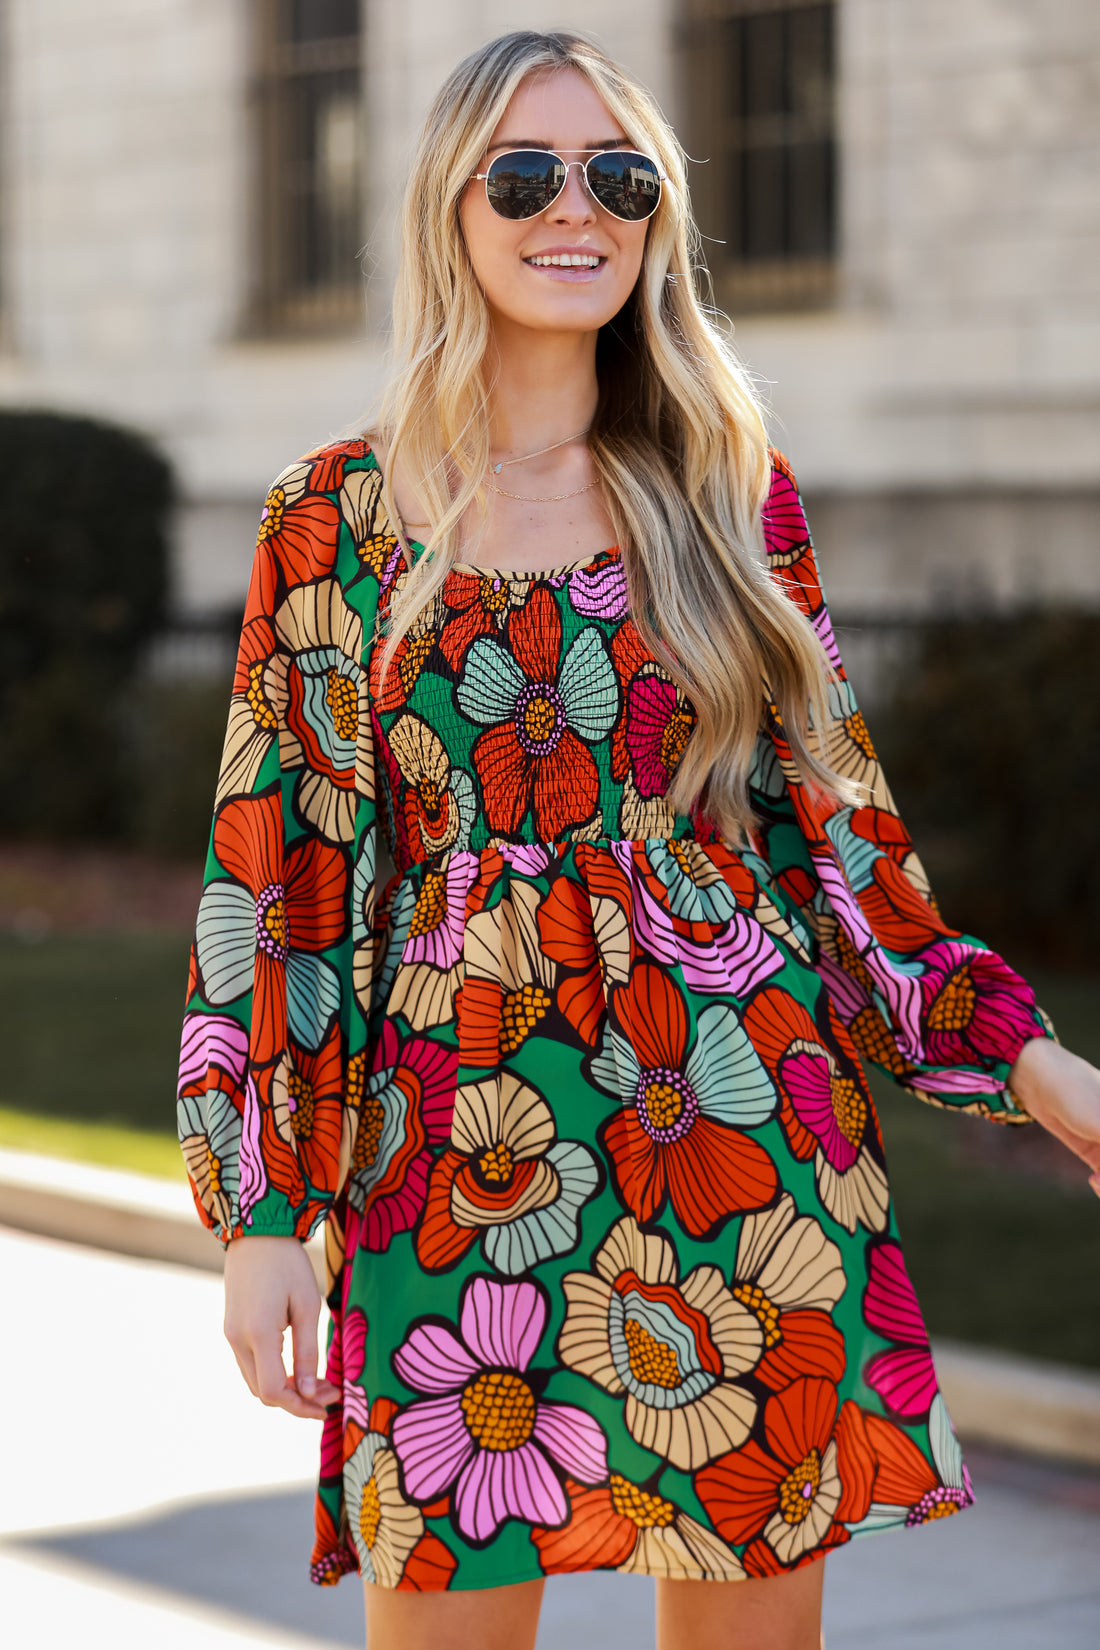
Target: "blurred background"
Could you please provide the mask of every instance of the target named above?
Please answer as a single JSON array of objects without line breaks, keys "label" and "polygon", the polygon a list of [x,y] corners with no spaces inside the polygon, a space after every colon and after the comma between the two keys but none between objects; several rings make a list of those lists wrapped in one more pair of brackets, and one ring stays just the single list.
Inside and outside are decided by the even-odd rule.
[{"label": "blurred background", "polygon": [[[0,0],[0,1147],[178,1180],[173,1085],[186,967],[256,522],[270,479],[296,455],[356,425],[380,384],[394,260],[394,219],[413,137],[434,90],[459,56],[499,31],[569,25],[590,29],[649,84],[683,136],[715,295],[771,405],[774,437],[799,474],[841,643],[859,696],[948,921],[989,941],[1032,978],[1065,1043],[1100,1062],[1100,12],[1093,0],[590,0],[552,6],[521,0]],[[910,1264],[933,1333],[1100,1371],[1100,1219],[1079,1167],[1036,1129],[1006,1130],[934,1112],[876,1079]]]}]

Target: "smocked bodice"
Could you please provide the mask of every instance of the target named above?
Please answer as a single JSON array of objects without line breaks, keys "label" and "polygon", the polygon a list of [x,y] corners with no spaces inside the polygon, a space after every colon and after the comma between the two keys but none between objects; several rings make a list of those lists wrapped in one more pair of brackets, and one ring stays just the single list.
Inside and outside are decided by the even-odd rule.
[{"label": "smocked bodice", "polygon": [[[379,775],[394,860],[400,870],[454,849],[476,851],[498,842],[555,843],[606,838],[683,837],[694,835],[693,820],[671,808],[664,797],[695,720],[692,707],[640,638],[628,616],[626,583],[620,554],[612,548],[581,564],[528,575],[452,568],[438,596],[401,641],[383,680],[379,644],[372,657],[372,686]],[[388,590],[379,607],[385,616]]]}]

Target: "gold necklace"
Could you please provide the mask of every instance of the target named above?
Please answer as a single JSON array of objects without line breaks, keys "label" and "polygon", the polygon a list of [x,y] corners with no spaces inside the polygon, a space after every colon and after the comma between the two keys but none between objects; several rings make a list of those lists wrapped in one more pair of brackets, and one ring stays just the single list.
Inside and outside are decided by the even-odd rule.
[{"label": "gold necklace", "polygon": [[508,460],[499,461],[495,464],[490,463],[490,468],[494,474],[499,474],[503,467],[527,461],[532,458],[557,449],[588,434],[590,426],[582,431],[549,446],[526,455]]},{"label": "gold necklace", "polygon": [[523,502],[553,502],[571,498],[589,490],[598,484],[600,478],[596,477],[581,488],[563,494],[543,496],[517,495],[495,486],[491,483],[485,483],[488,489],[500,495]]}]

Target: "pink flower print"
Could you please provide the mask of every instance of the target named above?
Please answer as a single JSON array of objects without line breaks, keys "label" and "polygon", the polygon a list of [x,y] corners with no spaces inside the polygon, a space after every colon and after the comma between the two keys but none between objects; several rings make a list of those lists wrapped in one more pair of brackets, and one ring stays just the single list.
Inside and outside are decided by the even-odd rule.
[{"label": "pink flower print", "polygon": [[560,1526],[568,1517],[568,1502],[556,1467],[589,1486],[607,1478],[606,1440],[598,1423],[576,1406],[540,1400],[526,1374],[548,1316],[544,1293],[532,1282],[504,1283],[478,1274],[463,1286],[458,1334],[439,1321],[423,1320],[415,1324],[393,1357],[394,1370],[407,1386],[432,1396],[411,1403],[396,1414],[391,1428],[407,1495],[420,1503],[432,1502],[454,1485],[452,1501],[458,1532],[467,1540],[483,1545],[492,1539],[505,1519],[512,1516],[541,1526]]},{"label": "pink flower print", "polygon": [[465,928],[467,895],[478,874],[479,865],[477,853],[462,850],[451,853],[443,867],[426,873],[424,890],[426,916],[418,910],[406,940],[401,960],[406,964],[425,962],[439,969],[450,969],[461,958]]},{"label": "pink flower print", "polygon": [[888,1411],[907,1422],[926,1416],[938,1389],[925,1323],[897,1241],[887,1238],[870,1249],[869,1276],[862,1303],[864,1319],[872,1330],[896,1344],[869,1359],[864,1371],[865,1381],[878,1393]]},{"label": "pink flower print", "polygon": [[1035,999],[1026,983],[996,954],[985,952],[965,943],[953,940],[934,943],[923,954],[924,971],[920,980],[926,1055],[929,1065],[949,1067],[995,1059],[1011,1064],[1025,1041],[1041,1032],[1033,1011]]},{"label": "pink flower print", "polygon": [[[365,1364],[367,1327],[366,1315],[361,1308],[355,1307],[344,1317],[339,1338],[341,1352],[344,1422],[355,1421],[366,1430],[369,1426],[369,1403],[363,1386],[359,1384]],[[336,1377],[330,1373],[328,1378],[338,1385]]]},{"label": "pink flower print", "polygon": [[579,567],[572,572],[568,580],[570,601],[576,612],[582,616],[610,622],[620,622],[626,617],[628,609],[628,594],[624,569],[620,557],[607,562]]}]

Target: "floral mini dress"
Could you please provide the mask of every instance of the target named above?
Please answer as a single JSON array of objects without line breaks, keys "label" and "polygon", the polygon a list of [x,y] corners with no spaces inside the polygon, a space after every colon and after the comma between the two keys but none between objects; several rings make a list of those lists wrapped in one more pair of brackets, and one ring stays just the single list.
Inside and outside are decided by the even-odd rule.
[{"label": "floral mini dress", "polygon": [[[764,514],[765,547],[775,582],[813,623],[831,664],[829,761],[866,787],[866,805],[841,807],[805,787],[765,690],[750,787],[758,827],[742,849],[665,800],[695,712],[632,625],[620,551],[534,575],[455,567],[381,673],[381,635],[405,563],[380,501],[381,474],[365,442],[327,446],[286,470],[267,496],[248,596],[190,967],[178,1097],[179,1134],[201,1217],[224,1240],[244,1233],[309,1235],[324,1221],[331,1323],[327,1373],[344,1395],[323,1428],[313,1579],[325,1584],[354,1569],[386,1588],[478,1588],[589,1568],[731,1581],[802,1566],[862,1532],[917,1525],[966,1507],[973,1497],[899,1245],[878,1121],[860,1061],[869,1059],[925,1101],[1006,1121],[1023,1121],[1005,1078],[1024,1041],[1050,1030],[1028,987],[994,952],[944,925],[888,791],[837,651],[795,482],[777,453]],[[375,901],[379,840],[397,868]]]}]

